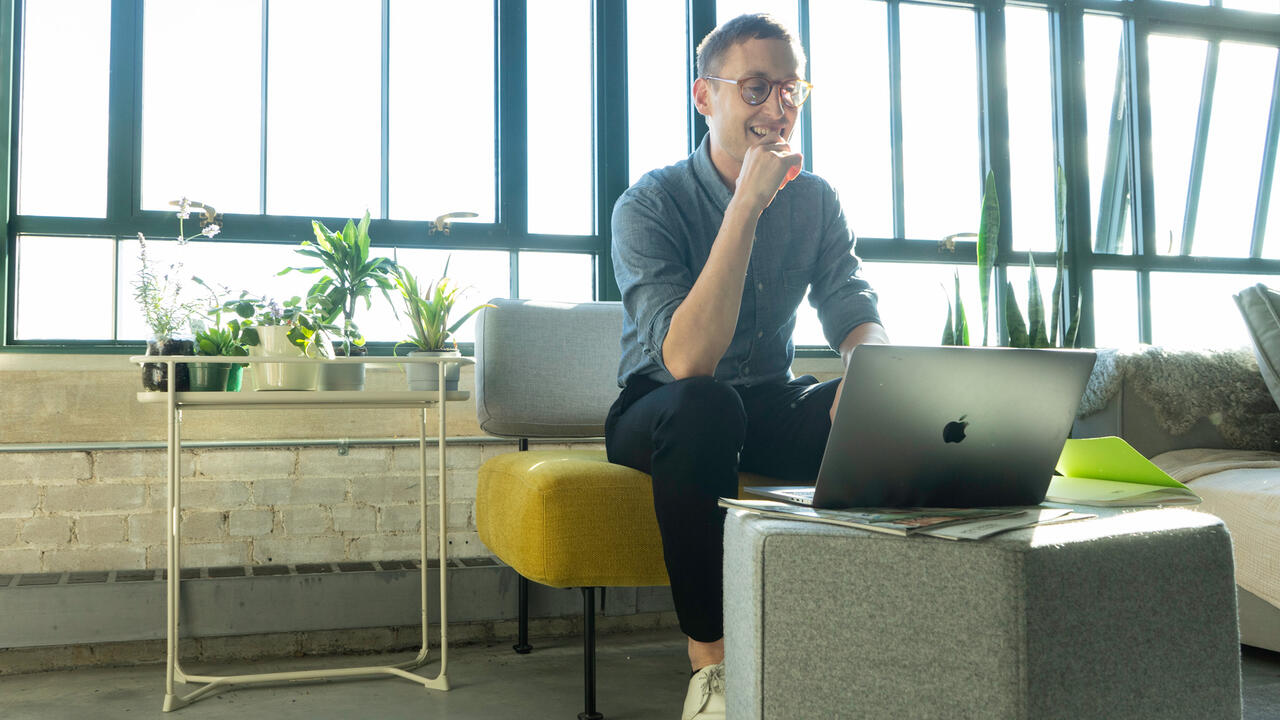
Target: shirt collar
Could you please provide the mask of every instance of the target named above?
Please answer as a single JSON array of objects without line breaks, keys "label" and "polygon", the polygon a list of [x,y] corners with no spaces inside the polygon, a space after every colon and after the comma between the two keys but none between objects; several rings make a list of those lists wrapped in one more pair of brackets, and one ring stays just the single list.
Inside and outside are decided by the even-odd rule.
[{"label": "shirt collar", "polygon": [[733,194],[724,183],[713,163],[710,154],[710,136],[708,132],[695,151],[692,160],[694,176],[721,212],[725,211],[729,202],[732,198]]}]

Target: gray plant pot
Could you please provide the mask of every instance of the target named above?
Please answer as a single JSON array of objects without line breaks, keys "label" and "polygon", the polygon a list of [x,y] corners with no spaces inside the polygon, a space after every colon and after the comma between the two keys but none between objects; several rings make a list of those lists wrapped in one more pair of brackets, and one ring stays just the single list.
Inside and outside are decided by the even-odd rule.
[{"label": "gray plant pot", "polygon": [[320,366],[316,389],[324,391],[361,391],[365,390],[366,374],[366,366],[362,363],[336,363],[325,363]]},{"label": "gray plant pot", "polygon": [[[426,363],[409,363],[404,365],[409,391],[437,391],[439,378],[437,365]],[[460,373],[460,366],[456,363],[447,363],[445,373],[446,391],[457,391]],[[425,351],[414,351],[409,353],[409,357],[428,356],[451,357],[459,357],[460,353],[456,351],[429,352]]]}]

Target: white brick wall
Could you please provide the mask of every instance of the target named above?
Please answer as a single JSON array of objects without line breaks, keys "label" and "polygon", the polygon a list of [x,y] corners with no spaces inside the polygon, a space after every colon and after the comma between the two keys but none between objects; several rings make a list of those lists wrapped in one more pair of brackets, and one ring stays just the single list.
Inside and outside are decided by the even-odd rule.
[{"label": "white brick wall", "polygon": [[[184,567],[416,558],[419,551],[418,448],[411,446],[351,448],[345,455],[330,447],[188,450],[183,453],[181,494]],[[166,564],[165,512],[167,493],[163,450],[0,453],[0,573],[157,568]],[[496,439],[488,443],[451,445],[448,452],[447,529],[451,557],[488,556],[475,531],[476,470],[489,457],[515,450],[515,443]],[[428,533],[435,533],[439,518],[435,447],[428,448]],[[435,537],[429,537],[429,556],[437,556]]]}]

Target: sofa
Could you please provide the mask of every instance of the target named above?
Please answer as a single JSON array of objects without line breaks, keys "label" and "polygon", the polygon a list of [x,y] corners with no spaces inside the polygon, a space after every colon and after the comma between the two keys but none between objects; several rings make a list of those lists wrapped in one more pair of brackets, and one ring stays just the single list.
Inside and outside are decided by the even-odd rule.
[{"label": "sofa", "polygon": [[[1255,347],[1226,350],[1175,349],[1149,346],[1101,351],[1072,434],[1076,437],[1119,436],[1203,498],[1196,510],[1221,517],[1231,534],[1237,586],[1241,643],[1280,652],[1280,405],[1280,383],[1273,383],[1275,339],[1280,338],[1279,314],[1280,296],[1260,286],[1252,289],[1254,317],[1238,295],[1254,338]],[[1278,330],[1267,338],[1269,325]]]}]

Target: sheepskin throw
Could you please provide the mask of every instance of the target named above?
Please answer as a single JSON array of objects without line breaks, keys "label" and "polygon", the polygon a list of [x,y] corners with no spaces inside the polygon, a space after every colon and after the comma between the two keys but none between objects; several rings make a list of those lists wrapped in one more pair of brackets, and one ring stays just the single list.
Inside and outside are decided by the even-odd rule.
[{"label": "sheepskin throw", "polygon": [[1153,346],[1140,346],[1133,349],[1099,349],[1093,372],[1081,402],[1079,416],[1085,416],[1101,410],[1116,393],[1122,382],[1151,406],[1162,429],[1175,436],[1185,433],[1201,418],[1209,418],[1232,448],[1274,450],[1280,435],[1280,412],[1261,376],[1256,357],[1250,348],[1223,350],[1177,350]]}]

